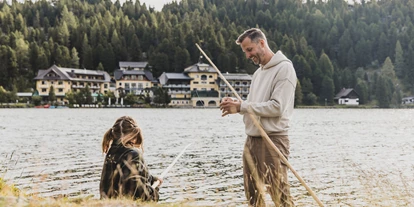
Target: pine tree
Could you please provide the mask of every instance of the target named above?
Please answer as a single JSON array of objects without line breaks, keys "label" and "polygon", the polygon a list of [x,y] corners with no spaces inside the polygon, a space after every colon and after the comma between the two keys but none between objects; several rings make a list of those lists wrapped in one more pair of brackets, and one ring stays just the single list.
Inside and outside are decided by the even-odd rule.
[{"label": "pine tree", "polygon": [[71,51],[71,62],[70,67],[73,68],[79,68],[79,60],[78,53],[75,47],[73,47]]},{"label": "pine tree", "polygon": [[395,47],[396,48],[395,51],[395,71],[398,78],[402,79],[404,74],[405,69],[405,65],[403,49],[402,48],[399,40],[398,40]]}]

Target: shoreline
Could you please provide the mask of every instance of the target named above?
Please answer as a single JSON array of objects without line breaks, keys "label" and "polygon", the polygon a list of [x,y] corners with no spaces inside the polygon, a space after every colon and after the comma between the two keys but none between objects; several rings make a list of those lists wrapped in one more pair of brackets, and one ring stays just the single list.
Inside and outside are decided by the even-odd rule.
[{"label": "shoreline", "polygon": [[[101,109],[105,108],[112,109],[116,108],[120,109],[127,108],[155,108],[178,109],[197,109],[216,108],[220,107],[202,106],[198,107],[188,106],[155,106],[147,104],[143,105],[112,105],[90,104],[85,104],[81,106],[77,105],[55,106],[46,104],[44,105],[36,106],[32,104],[20,103],[0,103],[0,109],[6,109],[27,108],[50,109],[59,109],[78,108],[87,109],[85,108],[92,109]],[[377,106],[365,105],[337,105],[327,106],[315,105],[311,106],[303,105],[295,106],[294,109],[410,109],[414,108],[414,104],[404,104],[399,107],[381,108]]]}]

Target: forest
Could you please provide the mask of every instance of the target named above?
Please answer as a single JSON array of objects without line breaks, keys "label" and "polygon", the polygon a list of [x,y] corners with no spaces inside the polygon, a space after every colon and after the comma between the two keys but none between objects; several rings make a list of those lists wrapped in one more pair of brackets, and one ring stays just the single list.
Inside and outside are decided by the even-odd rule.
[{"label": "forest", "polygon": [[183,0],[167,4],[159,11],[140,3],[140,0],[123,2],[106,0],[45,0],[20,2],[15,0],[9,3],[0,0],[0,86],[9,91],[31,91],[35,86],[34,78],[40,69],[47,69],[53,64],[63,67],[103,70],[112,75],[119,61],[148,61],[150,70],[156,78],[163,72],[182,72],[187,67],[199,61],[201,55],[194,43],[200,44],[209,57],[222,72],[239,73],[246,72],[251,74],[258,68],[246,59],[240,47],[235,41],[239,34],[250,27],[257,27],[263,30],[273,51],[281,50],[293,62],[298,78],[297,92],[295,101],[297,105],[334,105],[334,96],[343,88],[354,88],[360,97],[359,103],[384,108],[400,106],[402,97],[414,95],[414,27],[412,21],[414,17],[414,0],[400,0],[362,1],[358,3],[351,3],[341,0],[317,1],[287,0]]}]

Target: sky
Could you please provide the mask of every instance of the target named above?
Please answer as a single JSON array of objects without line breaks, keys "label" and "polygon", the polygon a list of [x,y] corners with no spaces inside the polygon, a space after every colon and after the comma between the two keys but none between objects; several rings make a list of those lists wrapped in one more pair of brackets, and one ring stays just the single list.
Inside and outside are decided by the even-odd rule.
[{"label": "sky", "polygon": [[150,6],[155,8],[155,10],[160,11],[161,11],[162,8],[164,4],[169,3],[173,1],[180,2],[180,0],[140,0],[141,5],[142,4],[144,3],[148,6],[146,7]]}]

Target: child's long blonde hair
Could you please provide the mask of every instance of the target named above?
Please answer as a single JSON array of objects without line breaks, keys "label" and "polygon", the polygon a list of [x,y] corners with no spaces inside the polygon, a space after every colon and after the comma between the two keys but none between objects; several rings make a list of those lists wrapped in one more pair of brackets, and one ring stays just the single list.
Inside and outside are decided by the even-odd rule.
[{"label": "child's long blonde hair", "polygon": [[[123,116],[119,118],[118,118],[112,127],[104,134],[102,144],[102,149],[104,153],[107,153],[110,147],[111,143],[115,141],[115,142],[119,141],[125,146],[133,146],[140,148],[143,152],[143,138],[141,130],[138,126],[136,122],[132,117],[127,116]],[[133,140],[135,140],[136,138],[135,145],[133,145]]]}]

